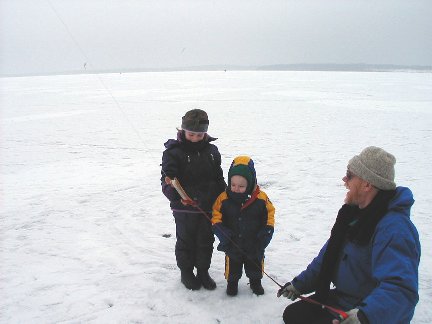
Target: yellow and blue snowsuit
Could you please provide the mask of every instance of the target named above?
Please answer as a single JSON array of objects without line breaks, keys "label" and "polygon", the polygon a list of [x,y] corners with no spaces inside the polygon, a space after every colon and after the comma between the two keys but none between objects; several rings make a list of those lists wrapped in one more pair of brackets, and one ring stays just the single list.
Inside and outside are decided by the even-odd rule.
[{"label": "yellow and blue snowsuit", "polygon": [[[226,253],[225,264],[225,278],[229,281],[238,281],[242,275],[242,267],[244,266],[246,276],[250,279],[261,279],[264,265],[264,251],[271,239],[273,234],[275,221],[275,209],[265,192],[261,191],[256,184],[256,175],[253,162],[251,158],[246,156],[239,156],[232,162],[228,175],[228,186],[226,190],[220,194],[213,206],[212,222],[213,226],[213,231],[219,239],[218,250],[222,251]],[[240,175],[244,177],[248,180],[248,185],[245,193],[235,193],[230,190],[231,186],[231,177],[234,175]]]}]

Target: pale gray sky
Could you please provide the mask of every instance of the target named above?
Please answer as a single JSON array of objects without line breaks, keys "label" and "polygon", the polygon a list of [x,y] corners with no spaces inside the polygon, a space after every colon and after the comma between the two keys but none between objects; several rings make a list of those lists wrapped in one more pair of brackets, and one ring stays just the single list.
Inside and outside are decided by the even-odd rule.
[{"label": "pale gray sky", "polygon": [[84,63],[87,62],[86,69],[161,68],[213,65],[236,65],[249,66],[306,63],[355,63],[409,65],[432,65],[432,0],[156,0],[0,0],[0,75],[19,73],[43,73],[84,70]]}]

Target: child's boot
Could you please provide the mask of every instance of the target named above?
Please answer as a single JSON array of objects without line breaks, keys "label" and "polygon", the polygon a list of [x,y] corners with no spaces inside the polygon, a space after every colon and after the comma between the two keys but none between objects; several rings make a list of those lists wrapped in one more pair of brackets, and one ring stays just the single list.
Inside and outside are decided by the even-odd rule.
[{"label": "child's boot", "polygon": [[200,270],[198,269],[197,273],[197,277],[200,281],[203,287],[208,290],[213,290],[216,288],[216,284],[215,282],[210,276],[208,272],[208,270]]},{"label": "child's boot", "polygon": [[254,294],[259,295],[263,295],[264,293],[264,288],[263,288],[261,283],[261,279],[250,279],[250,287]]},{"label": "child's boot", "polygon": [[227,295],[232,296],[236,296],[238,293],[238,281],[228,281],[227,287],[226,291]]},{"label": "child's boot", "polygon": [[201,283],[198,278],[196,278],[192,270],[181,270],[181,281],[187,289],[193,290],[197,290],[200,289],[201,285]]}]

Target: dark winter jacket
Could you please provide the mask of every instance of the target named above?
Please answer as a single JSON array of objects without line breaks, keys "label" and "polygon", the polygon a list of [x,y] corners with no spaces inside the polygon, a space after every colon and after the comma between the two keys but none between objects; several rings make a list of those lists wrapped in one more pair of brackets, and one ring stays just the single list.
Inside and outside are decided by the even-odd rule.
[{"label": "dark winter jacket", "polygon": [[[404,324],[409,323],[413,316],[415,307],[418,301],[418,269],[420,258],[420,245],[418,233],[410,218],[410,209],[414,202],[412,193],[408,188],[398,187],[394,198],[390,201],[387,212],[377,225],[368,245],[360,245],[348,240],[344,244],[332,281],[336,287],[335,292],[338,303],[346,310],[358,308],[365,314],[371,324],[385,323]],[[316,290],[317,281],[326,247],[326,242],[319,254],[303,272],[293,280],[293,286],[303,294],[312,292]]]},{"label": "dark winter jacket", "polygon": [[274,221],[275,209],[265,193],[257,186],[249,199],[242,204],[234,199],[229,199],[230,191],[228,190],[219,195],[213,207],[213,214],[212,221],[214,233],[218,236],[220,243],[217,250],[226,252],[230,257],[239,259],[245,256],[253,260],[258,259],[262,259],[264,252],[272,237],[274,229]]},{"label": "dark winter jacket", "polygon": [[161,180],[162,190],[165,195],[170,201],[171,210],[188,211],[196,212],[196,208],[189,206],[185,206],[180,202],[181,198],[173,187],[165,183],[165,175],[172,179],[176,177],[189,196],[204,210],[210,212],[213,204],[220,193],[223,192],[226,186],[221,167],[221,156],[216,146],[210,142],[217,140],[211,137],[206,134],[202,141],[195,143],[186,140],[184,136],[184,132],[179,131],[177,140],[171,139],[164,144],[167,149],[163,152],[162,163],[162,175]]},{"label": "dark winter jacket", "polygon": [[[256,185],[256,174],[253,161],[249,156],[237,156],[231,164],[228,174],[228,187],[225,192],[221,193],[213,206],[213,213],[212,217],[213,231],[218,237],[220,242],[218,250],[226,252],[230,257],[240,259],[246,257],[252,260],[261,260],[264,255],[264,250],[269,243],[272,237],[274,229],[274,221],[275,209],[265,193]],[[248,181],[248,185],[245,193],[238,193],[232,192],[230,187],[231,179],[235,175],[240,175]]]}]

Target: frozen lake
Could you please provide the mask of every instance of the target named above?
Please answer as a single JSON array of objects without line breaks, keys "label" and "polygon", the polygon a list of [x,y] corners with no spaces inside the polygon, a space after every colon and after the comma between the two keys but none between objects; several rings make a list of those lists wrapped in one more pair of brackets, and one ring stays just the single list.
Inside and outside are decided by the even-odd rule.
[{"label": "frozen lake", "polygon": [[235,155],[248,154],[254,159],[259,183],[276,207],[275,236],[266,251],[266,272],[283,284],[304,269],[317,253],[328,236],[346,192],[342,182],[348,160],[368,145],[381,146],[396,156],[396,184],[412,188],[416,202],[412,210],[412,219],[419,231],[422,247],[420,270],[420,300],[412,323],[432,323],[432,241],[431,237],[432,175],[432,74],[400,72],[188,72],[75,75],[0,78],[0,296],[0,323],[282,323],[282,312],[290,300],[276,298],[277,286],[267,278],[262,281],[267,293],[260,297],[252,295],[244,275],[240,283],[238,296],[230,299],[225,293],[223,253],[215,250],[210,272],[219,287],[214,291],[187,291],[180,282],[174,254],[175,226],[167,201],[160,191],[160,166],[163,144],[169,138],[173,138],[185,112],[193,107],[208,111],[210,121],[209,134],[220,139],[215,142],[222,154],[224,175]]}]

